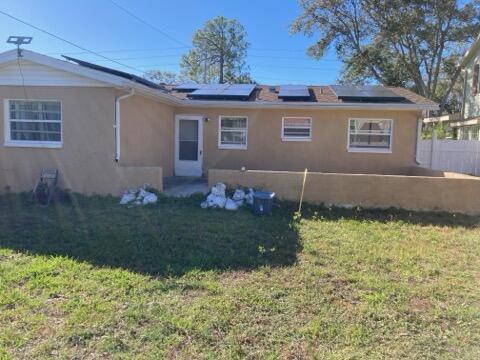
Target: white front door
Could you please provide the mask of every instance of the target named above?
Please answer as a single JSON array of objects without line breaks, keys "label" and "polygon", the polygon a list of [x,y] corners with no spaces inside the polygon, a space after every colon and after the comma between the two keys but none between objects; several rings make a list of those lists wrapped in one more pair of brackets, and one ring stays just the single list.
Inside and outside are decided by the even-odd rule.
[{"label": "white front door", "polygon": [[176,115],[175,136],[175,176],[202,176],[203,145],[203,117],[194,115]]}]

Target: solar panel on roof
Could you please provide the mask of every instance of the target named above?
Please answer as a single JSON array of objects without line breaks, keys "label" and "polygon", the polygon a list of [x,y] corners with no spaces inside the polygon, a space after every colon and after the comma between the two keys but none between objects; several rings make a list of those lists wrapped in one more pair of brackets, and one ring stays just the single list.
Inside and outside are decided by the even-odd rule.
[{"label": "solar panel on roof", "polygon": [[254,90],[255,86],[254,84],[232,84],[226,88],[224,93],[231,96],[249,96],[253,90]]},{"label": "solar panel on roof", "polygon": [[377,102],[381,101],[388,102],[401,102],[406,99],[402,96],[397,94],[393,91],[380,85],[364,86],[342,85],[330,85],[330,87],[333,91],[339,100],[352,101]]},{"label": "solar panel on roof", "polygon": [[117,70],[95,64],[74,58],[64,55],[62,55],[66,60],[74,62],[81,66],[111,74],[127,79],[132,81],[152,88],[161,90],[165,90],[164,86],[160,84],[157,84],[144,78],[140,77],[136,75]]},{"label": "solar panel on roof", "polygon": [[201,84],[191,83],[183,83],[185,84],[181,84],[174,87],[173,89],[177,91],[187,92],[188,91],[193,91],[198,89],[202,86]]},{"label": "solar panel on roof", "polygon": [[206,84],[197,89],[188,95],[190,98],[219,99],[235,99],[246,100],[250,96],[252,92],[255,88],[255,84]]},{"label": "solar panel on roof", "polygon": [[310,94],[307,86],[303,85],[281,85],[280,87],[278,96],[279,98],[288,99],[292,98],[293,99],[302,99],[309,98]]}]

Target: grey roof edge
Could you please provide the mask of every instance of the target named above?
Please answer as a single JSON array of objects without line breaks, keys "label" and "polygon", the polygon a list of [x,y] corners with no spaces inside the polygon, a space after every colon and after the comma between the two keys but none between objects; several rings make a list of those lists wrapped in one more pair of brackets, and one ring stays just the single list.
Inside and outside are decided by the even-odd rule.
[{"label": "grey roof edge", "polygon": [[467,51],[465,53],[460,63],[460,67],[464,68],[474,55],[476,51],[480,49],[480,33],[478,36]]},{"label": "grey roof edge", "polygon": [[345,109],[368,110],[385,110],[414,111],[435,110],[439,110],[439,105],[437,104],[400,103],[351,103],[333,102],[329,103],[325,102],[288,102],[258,101],[254,102],[242,101],[227,101],[223,100],[219,101],[205,100],[182,100],[177,98],[180,103],[179,105],[183,107],[194,107],[211,108],[215,107],[234,108],[275,109]]},{"label": "grey roof edge", "polygon": [[86,67],[91,69],[107,73],[111,75],[118,76],[123,78],[143,85],[149,87],[160,90],[165,90],[165,87],[148,80],[136,75],[122,71],[95,64],[93,63],[78,59],[69,56],[62,55],[62,57],[69,61],[73,62],[80,66]]}]

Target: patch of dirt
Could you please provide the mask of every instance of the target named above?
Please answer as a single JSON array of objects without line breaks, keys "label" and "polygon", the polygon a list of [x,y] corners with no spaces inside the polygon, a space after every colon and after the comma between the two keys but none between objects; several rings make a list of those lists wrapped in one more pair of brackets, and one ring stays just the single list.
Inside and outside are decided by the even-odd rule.
[{"label": "patch of dirt", "polygon": [[313,354],[309,350],[307,343],[303,341],[299,341],[297,342],[293,342],[286,345],[282,349],[280,358],[285,359],[293,360],[306,359],[311,359]]},{"label": "patch of dirt", "polygon": [[427,300],[416,297],[414,297],[410,300],[409,304],[411,309],[416,312],[422,312],[428,309],[429,308],[429,304]]},{"label": "patch of dirt", "polygon": [[337,276],[333,274],[327,273],[321,278],[317,279],[317,285],[323,286],[328,285],[330,286],[326,289],[328,294],[333,297],[333,299],[352,304],[357,303],[359,300],[358,296],[355,291],[351,281],[342,277]]}]

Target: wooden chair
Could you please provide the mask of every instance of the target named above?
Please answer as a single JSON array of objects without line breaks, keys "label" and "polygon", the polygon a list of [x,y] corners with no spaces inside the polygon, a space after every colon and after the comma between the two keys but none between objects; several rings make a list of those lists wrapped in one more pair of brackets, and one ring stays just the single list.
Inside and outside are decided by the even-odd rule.
[{"label": "wooden chair", "polygon": [[33,190],[33,198],[43,205],[48,206],[54,194],[57,185],[59,173],[58,169],[52,169],[42,168],[40,178],[36,184]]}]

